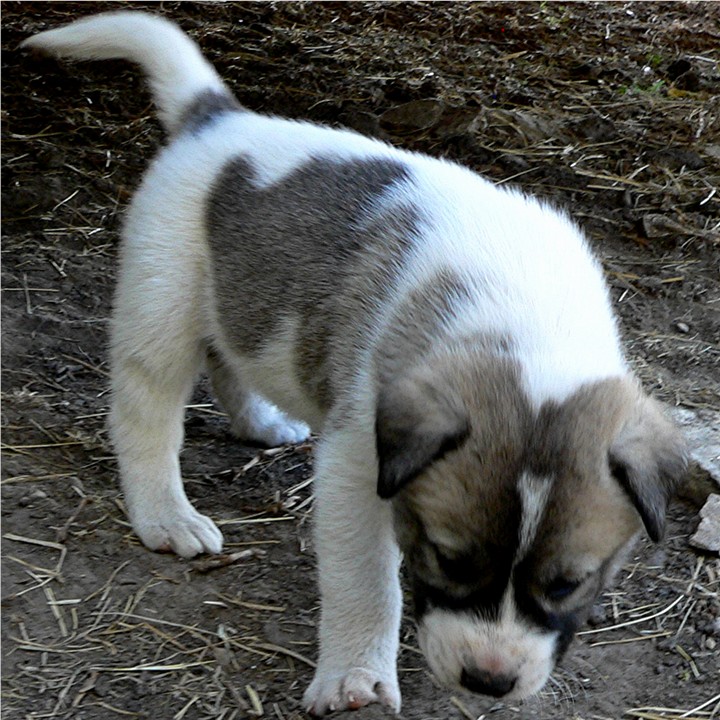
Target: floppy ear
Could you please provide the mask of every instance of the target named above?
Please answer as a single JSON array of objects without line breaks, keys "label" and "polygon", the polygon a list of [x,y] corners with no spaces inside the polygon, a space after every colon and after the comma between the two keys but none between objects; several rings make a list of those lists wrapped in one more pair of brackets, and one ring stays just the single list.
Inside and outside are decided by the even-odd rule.
[{"label": "floppy ear", "polygon": [[666,508],[687,467],[687,452],[684,440],[678,430],[665,416],[659,404],[649,398],[643,398],[639,414],[621,430],[610,451],[609,461],[612,474],[628,494],[639,513],[650,538],[657,543],[664,533]]},{"label": "floppy ear", "polygon": [[379,466],[377,493],[383,499],[391,498],[429,465],[449,451],[460,446],[467,436],[469,424],[463,407],[449,388],[443,387],[442,381],[429,377],[430,373],[421,371],[395,381],[382,389],[379,396],[376,417],[376,443]]}]

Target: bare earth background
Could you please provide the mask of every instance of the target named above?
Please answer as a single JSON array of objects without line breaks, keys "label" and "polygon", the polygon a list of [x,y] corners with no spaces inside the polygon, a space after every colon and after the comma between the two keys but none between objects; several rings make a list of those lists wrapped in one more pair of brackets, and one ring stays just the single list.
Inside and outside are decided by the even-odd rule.
[{"label": "bare earth background", "polygon": [[[222,525],[229,554],[220,565],[150,553],[140,546],[125,521],[105,425],[107,406],[106,330],[115,270],[121,211],[162,136],[138,73],[121,62],[70,65],[17,52],[18,41],[35,32],[120,3],[3,2],[2,7],[3,147],[3,421],[2,718],[302,719],[299,697],[310,678],[318,610],[311,537],[311,444],[267,452],[235,443],[202,383],[188,412],[184,473],[191,499]],[[460,160],[499,182],[512,182],[567,207],[587,231],[603,260],[622,323],[628,354],[649,390],[675,406],[720,410],[720,192],[720,9],[712,3],[163,3],[151,8],[177,20],[195,37],[246,106],[256,110],[352,127],[402,146]],[[644,542],[594,613],[591,634],[582,635],[542,696],[509,706],[436,687],[418,651],[411,622],[403,624],[400,676],[407,720],[490,718],[706,718],[718,715],[720,623],[718,560],[692,551],[687,541],[696,524],[696,508],[680,501],[673,504],[666,541],[656,548]],[[357,719],[383,716],[377,707],[358,711]]]}]

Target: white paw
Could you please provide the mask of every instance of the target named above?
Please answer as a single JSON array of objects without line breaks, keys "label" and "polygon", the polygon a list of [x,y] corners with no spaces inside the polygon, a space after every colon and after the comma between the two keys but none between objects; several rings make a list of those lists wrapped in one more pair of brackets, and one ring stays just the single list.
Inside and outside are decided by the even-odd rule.
[{"label": "white paw", "polygon": [[237,418],[233,423],[231,429],[234,435],[242,439],[255,441],[270,447],[276,447],[289,443],[297,443],[307,439],[310,434],[310,429],[305,423],[291,419],[276,407],[263,401],[258,401],[255,405],[252,413],[249,417]]},{"label": "white paw", "polygon": [[165,509],[163,513],[151,514],[145,512],[137,513],[131,519],[133,528],[145,546],[152,550],[160,552],[173,552],[184,558],[190,558],[202,553],[217,554],[222,551],[223,535],[211,519],[197,512],[191,505],[181,510]]},{"label": "white paw", "polygon": [[303,699],[303,705],[311,715],[320,716],[332,711],[353,710],[374,703],[379,703],[396,713],[400,711],[401,697],[395,672],[385,673],[360,667],[353,667],[344,672],[317,672]]}]

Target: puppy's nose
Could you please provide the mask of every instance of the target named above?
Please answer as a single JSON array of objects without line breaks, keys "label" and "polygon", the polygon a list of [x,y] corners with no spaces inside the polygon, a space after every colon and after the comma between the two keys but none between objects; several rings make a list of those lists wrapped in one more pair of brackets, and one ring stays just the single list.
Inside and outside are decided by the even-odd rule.
[{"label": "puppy's nose", "polygon": [[512,690],[516,683],[517,678],[505,675],[494,674],[480,669],[472,668],[474,669],[463,669],[461,676],[461,685],[472,692],[487,695],[498,698],[507,694]]}]

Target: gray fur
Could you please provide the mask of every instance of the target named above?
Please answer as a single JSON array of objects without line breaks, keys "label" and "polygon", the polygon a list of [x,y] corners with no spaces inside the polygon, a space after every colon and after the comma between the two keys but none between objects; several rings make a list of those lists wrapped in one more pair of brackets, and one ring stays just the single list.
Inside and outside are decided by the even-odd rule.
[{"label": "gray fur", "polygon": [[[379,342],[375,359],[378,383],[376,430],[379,465],[378,492],[381,497],[390,497],[428,465],[463,442],[468,433],[470,421],[465,407],[455,407],[440,393],[435,392],[435,379],[432,367],[427,374],[422,369],[430,353],[452,346],[456,341],[448,330],[470,297],[470,290],[456,273],[446,269],[439,272],[424,284],[411,290],[396,307]],[[472,342],[477,346],[488,345],[477,336]]]},{"label": "gray fur", "polygon": [[471,297],[470,289],[455,272],[445,269],[434,276],[425,284],[411,289],[397,306],[379,342],[379,350],[376,357],[378,376],[381,384],[385,384],[407,371],[408,365],[419,361],[431,350],[453,340],[447,330],[459,311]]},{"label": "gray fur", "polygon": [[[465,377],[450,363],[432,360],[434,388],[453,407],[452,417],[469,419],[470,431],[458,449],[428,468],[394,499],[396,533],[415,589],[416,607],[419,617],[433,607],[468,608],[487,617],[497,613],[505,589],[514,574],[516,596],[521,610],[542,625],[545,590],[558,581],[582,581],[582,587],[561,605],[564,614],[551,616],[567,620],[567,640],[617,568],[625,547],[639,529],[641,517],[654,540],[658,538],[668,499],[685,467],[682,439],[666,421],[656,403],[642,395],[637,385],[624,379],[611,379],[585,385],[562,403],[548,402],[533,412],[520,384],[518,368],[510,361],[484,354],[476,340],[460,363]],[[527,473],[549,484],[548,499],[530,547],[523,550],[518,543],[521,512],[519,484]],[[620,456],[633,487],[621,487],[610,471]],[[595,560],[576,558],[577,547],[592,547]],[[413,404],[433,407],[414,386]],[[405,412],[407,396],[392,401],[397,413]]]},{"label": "gray fur", "polygon": [[241,112],[245,111],[241,104],[229,93],[209,90],[198,94],[190,105],[184,111],[178,123],[178,134],[185,132],[195,133],[205,129],[210,124],[229,112]]},{"label": "gray fur", "polygon": [[305,389],[326,409],[332,404],[344,379],[337,374],[351,372],[383,298],[392,286],[398,265],[412,245],[418,211],[406,206],[374,212],[373,206],[393,184],[408,180],[408,172],[402,164],[385,160],[336,162],[320,159],[310,161],[274,185],[257,187],[251,165],[240,157],[227,165],[209,196],[207,216],[208,235],[213,264],[216,301],[221,328],[232,348],[243,354],[258,355],[287,318],[297,318],[301,329],[295,361]]}]

